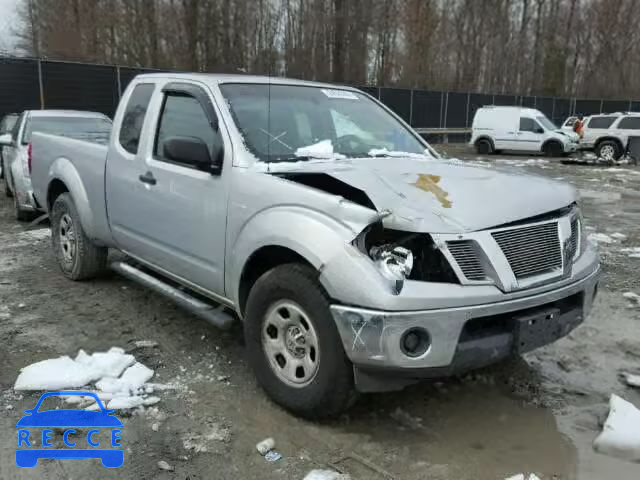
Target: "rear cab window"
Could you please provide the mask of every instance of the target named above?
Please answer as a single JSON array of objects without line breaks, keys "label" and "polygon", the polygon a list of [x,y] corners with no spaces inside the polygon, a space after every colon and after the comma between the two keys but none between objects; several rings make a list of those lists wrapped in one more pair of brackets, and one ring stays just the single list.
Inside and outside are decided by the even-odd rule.
[{"label": "rear cab window", "polygon": [[119,135],[119,143],[126,151],[134,155],[137,154],[143,125],[147,110],[153,93],[155,88],[155,84],[145,84],[136,85],[131,94],[121,123]]},{"label": "rear cab window", "polygon": [[587,127],[594,129],[608,129],[612,125],[616,118],[612,116],[607,116],[605,117],[592,117],[589,121]]}]

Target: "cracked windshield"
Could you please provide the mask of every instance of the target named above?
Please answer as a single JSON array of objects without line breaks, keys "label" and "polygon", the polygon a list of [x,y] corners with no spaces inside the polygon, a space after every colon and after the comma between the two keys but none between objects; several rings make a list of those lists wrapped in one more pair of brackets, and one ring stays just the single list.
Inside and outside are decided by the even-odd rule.
[{"label": "cracked windshield", "polygon": [[230,106],[234,119],[250,151],[262,161],[273,162],[307,160],[313,158],[337,159],[346,157],[393,156],[401,153],[407,156],[424,154],[426,148],[416,137],[391,115],[364,94],[346,90],[284,85],[252,84],[225,84],[221,89]]}]

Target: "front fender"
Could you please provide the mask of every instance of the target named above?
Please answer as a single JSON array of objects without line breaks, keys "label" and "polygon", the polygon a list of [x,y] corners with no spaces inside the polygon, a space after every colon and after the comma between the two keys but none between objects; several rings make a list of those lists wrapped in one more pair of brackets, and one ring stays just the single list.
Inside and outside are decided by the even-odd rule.
[{"label": "front fender", "polygon": [[[297,206],[279,206],[261,212],[253,216],[243,227],[234,239],[230,239],[228,245],[234,245],[228,250],[226,268],[226,291],[230,293],[231,299],[238,304],[240,280],[244,266],[254,252],[265,246],[276,246],[288,248],[303,257],[320,272],[335,257],[344,255],[345,250],[357,251],[349,244],[359,232],[321,212]],[[326,289],[334,284],[330,282],[322,282]],[[363,222],[362,229],[368,224]]]}]

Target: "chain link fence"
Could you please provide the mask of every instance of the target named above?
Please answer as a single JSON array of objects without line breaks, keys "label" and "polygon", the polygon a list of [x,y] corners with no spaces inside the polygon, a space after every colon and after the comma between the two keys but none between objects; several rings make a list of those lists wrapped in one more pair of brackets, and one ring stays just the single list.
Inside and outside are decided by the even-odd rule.
[{"label": "chain link fence", "polygon": [[[19,112],[26,109],[75,109],[97,111],[110,116],[114,114],[120,97],[130,81],[138,74],[159,71],[151,69],[0,56],[0,116],[10,112]],[[569,116],[575,114],[587,115],[597,113],[621,111],[640,111],[640,100],[608,100],[452,92],[365,86],[358,87],[377,98],[392,109],[413,127],[426,129],[469,128],[477,109],[485,105],[513,105],[536,108],[544,113],[558,125]]]}]

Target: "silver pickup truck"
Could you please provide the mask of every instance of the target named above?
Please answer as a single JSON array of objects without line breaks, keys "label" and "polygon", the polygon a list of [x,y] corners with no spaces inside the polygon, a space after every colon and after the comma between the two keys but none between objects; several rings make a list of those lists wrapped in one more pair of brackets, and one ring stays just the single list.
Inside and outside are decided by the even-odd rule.
[{"label": "silver pickup truck", "polygon": [[124,252],[108,266],[166,296],[222,329],[239,320],[243,322],[247,354],[258,381],[275,401],[299,415],[314,418],[336,415],[351,404],[355,393],[399,389],[420,379],[455,374],[534,349],[562,337],[583,321],[590,309],[597,290],[599,263],[595,249],[586,240],[576,192],[568,185],[510,171],[478,167],[440,158],[408,125],[378,101],[356,89],[287,79],[199,74],[154,74],[137,76],[122,96],[108,147],[46,134],[33,135],[33,183],[36,199],[51,215],[52,245],[63,273],[73,281],[94,277],[106,268],[108,248]]}]

